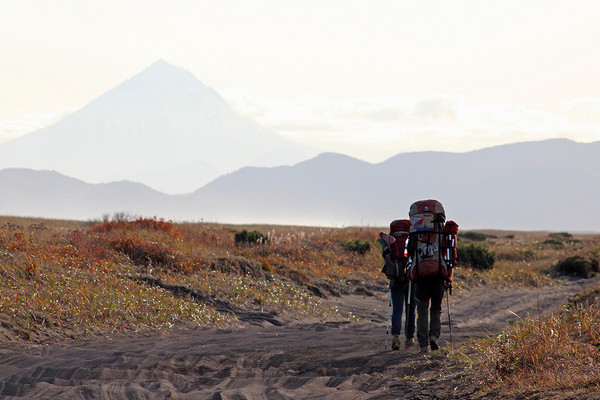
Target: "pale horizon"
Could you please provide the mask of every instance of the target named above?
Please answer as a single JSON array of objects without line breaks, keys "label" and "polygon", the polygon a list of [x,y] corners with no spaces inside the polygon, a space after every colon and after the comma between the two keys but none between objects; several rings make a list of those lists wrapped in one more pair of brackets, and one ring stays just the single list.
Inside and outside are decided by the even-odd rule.
[{"label": "pale horizon", "polygon": [[357,1],[270,2],[265,0],[249,3],[238,1],[208,2],[113,2],[6,2],[1,5],[0,44],[2,51],[0,84],[0,143],[37,130],[60,120],[160,59],[191,72],[198,80],[220,93],[237,111],[273,131],[299,142],[376,163],[399,153],[428,150],[462,152],[516,142],[561,138],[582,142],[600,141],[600,27],[596,22],[600,4],[590,1],[506,2],[436,2],[384,1],[373,3]]}]

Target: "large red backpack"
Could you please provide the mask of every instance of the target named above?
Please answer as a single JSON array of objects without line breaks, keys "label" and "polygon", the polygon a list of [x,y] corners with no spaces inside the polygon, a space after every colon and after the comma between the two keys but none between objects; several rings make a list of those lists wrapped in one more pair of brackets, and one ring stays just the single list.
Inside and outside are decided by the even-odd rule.
[{"label": "large red backpack", "polygon": [[390,234],[380,233],[380,237],[379,241],[382,245],[384,259],[385,263],[382,270],[389,279],[395,281],[403,281],[407,279],[406,269],[408,260],[406,252],[406,243],[409,236],[410,221],[406,219],[393,220],[390,226]]},{"label": "large red backpack", "polygon": [[411,224],[409,219],[398,219],[393,221],[390,225],[390,234],[395,238],[395,242],[391,246],[391,260],[399,262],[403,262],[407,261],[408,257],[406,253],[406,243],[410,233],[410,228]]},{"label": "large red backpack", "polygon": [[446,216],[443,206],[439,201],[430,199],[414,202],[410,208],[409,215],[411,224],[409,240],[408,255],[410,259],[410,265],[408,269],[408,276],[411,281],[415,281],[421,278],[431,276],[439,276],[445,279],[451,279],[453,267],[456,263],[456,234],[458,230],[458,225],[452,221],[445,222]]}]

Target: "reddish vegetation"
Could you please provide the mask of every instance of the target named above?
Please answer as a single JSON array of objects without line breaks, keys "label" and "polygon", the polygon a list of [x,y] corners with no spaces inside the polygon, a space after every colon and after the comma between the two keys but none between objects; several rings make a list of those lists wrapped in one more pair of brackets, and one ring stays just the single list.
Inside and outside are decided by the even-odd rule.
[{"label": "reddish vegetation", "polygon": [[[319,297],[351,290],[356,281],[373,281],[378,279],[378,256],[376,250],[363,257],[338,245],[340,241],[361,238],[368,241],[374,236],[371,230],[310,228],[305,229],[268,227],[269,241],[262,244],[236,245],[233,240],[235,229],[230,226],[202,224],[179,224],[153,219],[143,219],[95,224],[14,219],[1,225],[0,232],[0,286],[2,318],[5,322],[4,336],[39,340],[56,334],[55,327],[61,327],[61,335],[80,335],[75,327],[84,327],[85,332],[93,334],[118,329],[162,329],[168,326],[185,325],[211,325],[235,322],[236,310],[226,313],[216,310],[212,304],[218,302],[248,309],[270,310],[275,313],[298,312],[322,315],[332,313],[322,307]],[[201,302],[177,294],[186,290],[205,301]]]},{"label": "reddish vegetation", "polygon": [[149,230],[161,231],[177,237],[181,236],[180,232],[174,227],[173,223],[155,219],[145,218],[140,218],[133,221],[121,221],[117,222],[111,221],[105,222],[101,224],[93,226],[90,230],[90,232],[109,232],[117,230],[142,229]]},{"label": "reddish vegetation", "polygon": [[[324,299],[358,291],[367,294],[385,287],[386,281],[380,270],[379,248],[374,244],[379,228],[323,228],[256,226],[249,228],[261,232],[267,238],[259,243],[235,244],[234,235],[241,227],[212,224],[179,224],[153,219],[98,223],[1,218],[0,223],[0,340],[16,342],[47,342],[120,332],[163,331],[175,327],[232,326],[251,313],[278,321],[306,316],[328,320],[353,319],[325,306]],[[460,360],[468,376],[486,382],[491,393],[532,392],[575,390],[580,386],[597,393],[600,367],[598,295],[552,316],[527,319],[508,328],[500,336],[459,348]],[[578,256],[597,262],[600,257],[598,236],[561,234],[493,232],[471,239],[498,255],[494,269],[483,271],[460,268],[455,276],[456,292],[464,295],[476,285],[491,287],[538,286],[556,284],[553,267],[561,259]],[[371,249],[362,255],[350,245],[371,242]]]}]

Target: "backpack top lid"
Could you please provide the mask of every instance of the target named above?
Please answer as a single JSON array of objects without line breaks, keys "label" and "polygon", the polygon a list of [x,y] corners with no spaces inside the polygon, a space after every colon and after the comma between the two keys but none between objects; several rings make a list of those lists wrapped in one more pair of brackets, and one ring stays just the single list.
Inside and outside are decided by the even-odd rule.
[{"label": "backpack top lid", "polygon": [[428,200],[421,200],[413,203],[410,208],[409,212],[409,216],[411,217],[417,214],[430,213],[436,216],[443,216],[445,221],[445,212],[443,206],[439,201],[430,199]]},{"label": "backpack top lid", "polygon": [[431,231],[436,230],[435,223],[438,222],[443,224],[445,220],[445,212],[441,203],[436,200],[429,199],[427,200],[421,200],[412,204],[409,211],[410,221],[411,223],[410,232],[427,231]]},{"label": "backpack top lid", "polygon": [[390,234],[393,236],[408,236],[408,235],[410,231],[411,224],[410,220],[406,219],[399,219],[392,221],[390,224]]}]

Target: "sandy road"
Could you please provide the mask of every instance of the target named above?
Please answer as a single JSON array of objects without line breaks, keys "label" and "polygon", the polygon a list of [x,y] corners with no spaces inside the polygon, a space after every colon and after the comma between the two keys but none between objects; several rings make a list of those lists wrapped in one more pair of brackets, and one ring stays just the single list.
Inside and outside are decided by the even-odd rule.
[{"label": "sandy road", "polygon": [[[360,318],[360,322],[309,323],[298,321],[276,326],[248,317],[246,328],[235,330],[201,329],[175,332],[165,335],[148,337],[100,339],[67,345],[48,345],[24,348],[0,344],[0,394],[1,398],[54,399],[393,399],[433,399],[466,398],[477,382],[461,382],[449,377],[442,366],[446,354],[438,352],[426,357],[418,354],[416,346],[409,350],[391,351],[384,348],[387,313],[387,292],[381,291],[372,296],[355,294],[329,300],[344,312],[351,312]],[[470,337],[496,333],[501,326],[516,318],[541,312],[545,313],[566,302],[568,298],[594,282],[590,280],[579,280],[562,285],[537,289],[497,290],[482,286],[452,297],[451,305],[455,343]],[[443,308],[442,347],[448,347],[447,313]]]}]

